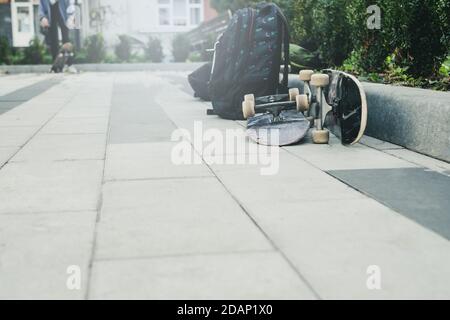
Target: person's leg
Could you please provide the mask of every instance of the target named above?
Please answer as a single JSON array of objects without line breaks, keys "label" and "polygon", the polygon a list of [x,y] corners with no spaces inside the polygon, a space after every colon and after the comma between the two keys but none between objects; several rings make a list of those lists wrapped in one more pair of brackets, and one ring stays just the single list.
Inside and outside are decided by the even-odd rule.
[{"label": "person's leg", "polygon": [[[58,9],[58,16],[57,18],[58,24],[60,28],[62,37],[62,41],[63,45],[66,43],[70,42],[69,35],[69,30],[66,25],[66,23],[61,15],[60,11]],[[69,51],[71,51],[67,58],[68,58],[66,62],[67,65],[70,66],[73,64],[73,55],[72,50]]]},{"label": "person's leg", "polygon": [[53,60],[56,58],[59,52],[59,43],[58,24],[59,9],[56,4],[51,6],[51,24],[49,28],[48,35],[49,44],[51,53]]},{"label": "person's leg", "polygon": [[57,14],[57,22],[61,30],[62,40],[62,42],[63,44],[69,42],[69,30],[66,25],[66,21],[64,21],[64,19],[61,15],[59,8],[58,7]]}]

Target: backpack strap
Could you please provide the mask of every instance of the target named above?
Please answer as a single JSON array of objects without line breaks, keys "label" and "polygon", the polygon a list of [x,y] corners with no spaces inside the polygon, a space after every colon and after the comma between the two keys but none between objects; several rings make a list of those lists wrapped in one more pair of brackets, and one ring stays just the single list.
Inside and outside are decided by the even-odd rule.
[{"label": "backpack strap", "polygon": [[277,13],[280,18],[282,22],[283,41],[284,53],[284,67],[283,74],[282,85],[287,88],[288,86],[289,67],[290,61],[289,54],[290,36],[289,25],[287,19],[280,8],[277,5],[273,4],[276,7]]}]

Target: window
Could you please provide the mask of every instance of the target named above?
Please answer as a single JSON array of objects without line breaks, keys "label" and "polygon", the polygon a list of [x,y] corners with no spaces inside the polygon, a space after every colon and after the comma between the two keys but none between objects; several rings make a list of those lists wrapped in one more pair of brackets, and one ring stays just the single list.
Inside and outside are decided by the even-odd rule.
[{"label": "window", "polygon": [[158,0],[158,3],[159,25],[164,26],[171,25],[171,16],[170,7],[171,1],[169,0]]},{"label": "window", "polygon": [[159,25],[170,25],[170,15],[169,8],[159,8]]},{"label": "window", "polygon": [[196,25],[200,24],[201,20],[200,12],[200,8],[190,8],[190,24],[192,25]]},{"label": "window", "polygon": [[187,17],[186,12],[187,8],[187,4],[186,0],[173,0],[173,13],[174,11],[173,18],[173,24],[177,26],[186,26],[187,24]]},{"label": "window", "polygon": [[18,26],[17,31],[23,33],[27,33],[31,32],[31,19],[30,8],[28,7],[18,7],[17,10],[17,20]]},{"label": "window", "polygon": [[33,38],[35,34],[34,27],[34,19],[33,2],[30,0],[11,0],[11,15],[12,37],[14,47],[25,47],[29,46],[29,41]]},{"label": "window", "polygon": [[202,9],[202,5],[201,0],[189,0],[189,6],[190,8],[189,13],[190,25],[196,26],[196,25],[200,24],[201,20],[202,20],[201,13]]},{"label": "window", "polygon": [[159,25],[164,26],[196,26],[202,22],[203,8],[203,0],[158,0]]}]

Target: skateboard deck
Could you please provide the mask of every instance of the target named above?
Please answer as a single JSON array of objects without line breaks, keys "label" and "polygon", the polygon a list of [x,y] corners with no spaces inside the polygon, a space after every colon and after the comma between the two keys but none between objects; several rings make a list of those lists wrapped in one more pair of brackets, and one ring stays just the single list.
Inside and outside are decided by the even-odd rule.
[{"label": "skateboard deck", "polygon": [[253,117],[248,119],[247,128],[247,134],[249,138],[259,144],[270,146],[283,146],[295,144],[301,141],[306,135],[310,127],[310,123],[303,115],[295,110],[283,110],[278,116],[268,113],[259,114]]},{"label": "skateboard deck", "polygon": [[358,142],[362,137],[367,125],[367,115],[368,113],[366,96],[361,84],[355,77],[342,71],[330,70],[329,69],[322,72],[330,76],[330,84],[324,88],[324,95],[326,104],[323,109],[324,115],[324,126],[330,130],[335,135],[340,138],[343,145],[352,145]]},{"label": "skateboard deck", "polygon": [[59,73],[63,71],[65,66],[73,56],[73,45],[70,43],[66,43],[61,46],[61,47],[58,54],[55,59],[51,68],[50,72]]}]

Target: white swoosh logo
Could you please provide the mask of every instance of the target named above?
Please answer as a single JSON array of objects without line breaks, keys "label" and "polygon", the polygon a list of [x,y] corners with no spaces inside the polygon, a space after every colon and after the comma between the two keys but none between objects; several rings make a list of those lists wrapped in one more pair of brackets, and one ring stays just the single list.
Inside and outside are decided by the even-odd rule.
[{"label": "white swoosh logo", "polygon": [[360,108],[356,109],[347,115],[343,115],[343,120],[346,120],[352,116],[357,112],[358,112]]}]

